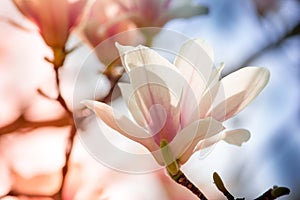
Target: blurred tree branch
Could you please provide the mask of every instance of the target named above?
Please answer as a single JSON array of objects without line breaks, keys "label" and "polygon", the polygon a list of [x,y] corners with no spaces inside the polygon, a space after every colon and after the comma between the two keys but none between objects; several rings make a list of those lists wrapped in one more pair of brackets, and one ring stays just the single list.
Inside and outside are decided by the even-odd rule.
[{"label": "blurred tree branch", "polygon": [[7,125],[0,128],[0,136],[6,134],[14,132],[19,132],[17,131],[23,132],[27,132],[38,128],[47,127],[63,127],[71,125],[67,114],[65,114],[56,119],[51,120],[39,121],[33,121],[27,120],[23,113],[14,121]]},{"label": "blurred tree branch", "polygon": [[54,59],[52,60],[45,58],[48,62],[52,63],[55,74],[56,88],[57,86],[58,95],[56,99],[64,109],[65,111],[68,115],[68,120],[71,126],[68,138],[67,137],[67,142],[65,152],[65,163],[62,169],[62,177],[61,186],[58,192],[54,194],[55,200],[59,200],[62,199],[63,193],[63,188],[66,180],[66,176],[68,172],[69,168],[69,162],[71,153],[73,148],[74,140],[76,133],[76,128],[75,123],[73,118],[73,114],[72,110],[69,109],[67,103],[63,97],[60,88],[59,69],[64,66],[63,65],[66,57],[69,53],[73,51],[73,48],[71,51],[67,51],[64,46],[61,50],[61,48],[52,48]]},{"label": "blurred tree branch", "polygon": [[289,38],[300,34],[300,21],[298,21],[298,23],[289,31],[288,31],[276,40],[277,41],[271,42],[269,43],[264,46],[263,46],[252,54],[247,57],[241,64],[237,65],[237,67],[234,67],[229,71],[223,74],[223,76],[225,76],[243,67],[248,66],[255,60],[260,56],[270,50],[274,48],[276,48],[280,45],[287,39]]}]

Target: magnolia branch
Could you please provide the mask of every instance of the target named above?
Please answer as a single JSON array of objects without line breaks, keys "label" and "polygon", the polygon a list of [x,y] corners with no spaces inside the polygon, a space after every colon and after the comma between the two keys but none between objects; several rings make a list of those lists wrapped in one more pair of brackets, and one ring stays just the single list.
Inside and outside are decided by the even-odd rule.
[{"label": "magnolia branch", "polygon": [[113,61],[110,65],[108,65],[104,72],[101,74],[106,75],[110,82],[111,87],[109,93],[100,101],[108,104],[112,101],[113,96],[112,96],[116,85],[124,73],[124,68],[118,72],[117,72],[116,68],[117,68],[121,61],[119,57]]},{"label": "magnolia branch", "polygon": [[53,48],[54,58],[52,62],[55,73],[56,83],[58,94],[58,95],[56,99],[68,114],[68,118],[71,126],[69,134],[67,141],[65,152],[65,163],[62,169],[62,181],[61,186],[59,190],[56,194],[54,194],[55,199],[62,199],[62,195],[63,187],[65,183],[66,179],[66,177],[69,167],[69,162],[71,153],[73,148],[74,140],[76,133],[76,128],[75,123],[73,119],[73,115],[72,111],[68,108],[67,104],[61,93],[60,87],[59,70],[63,65],[66,57],[69,52],[65,51],[64,47],[63,49],[58,48],[58,49]]},{"label": "magnolia branch", "polygon": [[[254,200],[274,200],[282,196],[287,195],[291,192],[290,191],[288,188],[284,187],[282,187],[274,186],[274,187],[268,190],[260,196]],[[223,182],[220,176],[215,172],[214,171],[213,178],[214,182],[219,191],[222,192],[225,197],[229,200],[245,200],[245,198],[236,198],[228,191]]]},{"label": "magnolia branch", "polygon": [[71,125],[68,116],[68,114],[65,114],[56,119],[51,120],[39,121],[31,121],[29,120],[22,114],[15,120],[9,124],[0,128],[0,136],[6,134],[14,132],[19,132],[17,131],[24,132],[28,132],[35,129],[46,127],[63,127]]},{"label": "magnolia branch", "polygon": [[201,200],[207,200],[207,197],[201,192],[199,188],[194,185],[184,174],[182,171],[179,171],[177,175],[172,176],[172,179],[177,183],[185,187],[189,190]]}]

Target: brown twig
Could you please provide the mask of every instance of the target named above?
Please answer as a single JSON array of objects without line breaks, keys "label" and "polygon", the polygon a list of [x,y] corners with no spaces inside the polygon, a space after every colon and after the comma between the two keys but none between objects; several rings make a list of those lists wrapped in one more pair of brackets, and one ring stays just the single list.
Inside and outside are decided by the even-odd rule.
[{"label": "brown twig", "polygon": [[48,198],[52,196],[45,195],[41,195],[27,194],[23,194],[16,192],[12,191],[10,192],[4,196],[0,196],[0,200],[1,199],[8,196],[18,197],[19,196],[24,196],[28,198],[37,199]]},{"label": "brown twig", "polygon": [[65,114],[56,119],[51,120],[39,121],[31,121],[26,119],[24,115],[25,114],[21,114],[16,120],[5,126],[0,128],[0,135],[2,135],[18,131],[23,132],[27,132],[34,129],[45,127],[62,127],[71,125],[68,116],[68,114]]},{"label": "brown twig", "polygon": [[176,181],[179,184],[187,188],[188,189],[194,194],[201,200],[207,200],[206,196],[201,192],[199,188],[198,188],[191,182],[189,180],[184,174],[182,171],[179,171],[177,175],[173,176],[172,175],[172,179]]},{"label": "brown twig", "polygon": [[254,200],[274,200],[282,196],[287,195],[291,192],[290,191],[289,189],[284,187],[280,187],[274,186],[274,187],[270,189],[263,194],[259,197]]},{"label": "brown twig", "polygon": [[[288,188],[284,187],[280,187],[274,186],[274,187],[270,189],[254,200],[274,200],[282,196],[287,195],[291,192],[290,191]],[[215,172],[214,171],[213,178],[214,182],[216,186],[223,194],[228,200],[245,200],[245,198],[235,198],[226,188],[220,176]]]},{"label": "brown twig", "polygon": [[74,120],[72,111],[68,108],[67,104],[61,93],[60,84],[59,74],[59,70],[63,65],[65,58],[68,53],[65,49],[53,49],[54,56],[54,60],[51,63],[53,64],[53,68],[55,72],[55,77],[58,94],[57,98],[56,99],[68,114],[69,124],[70,122],[71,127],[67,141],[65,152],[65,163],[62,169],[62,181],[61,186],[58,192],[52,196],[57,200],[62,199],[62,194],[64,185],[66,181],[66,177],[69,167],[69,163],[70,157],[72,150],[76,133],[76,128]]},{"label": "brown twig", "polygon": [[108,104],[112,101],[114,89],[116,85],[124,73],[125,72],[124,68],[119,72],[117,73],[116,71],[117,65],[118,67],[121,62],[121,61],[119,57],[118,58],[114,60],[111,64],[108,65],[106,69],[103,73],[103,75],[106,75],[110,82],[111,87],[109,92],[102,100],[101,98],[101,102],[107,103]]}]

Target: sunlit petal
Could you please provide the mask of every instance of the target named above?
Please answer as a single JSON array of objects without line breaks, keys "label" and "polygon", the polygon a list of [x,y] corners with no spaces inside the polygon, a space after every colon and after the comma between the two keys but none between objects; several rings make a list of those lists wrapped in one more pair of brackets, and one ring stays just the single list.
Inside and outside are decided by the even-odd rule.
[{"label": "sunlit petal", "polygon": [[239,112],[255,99],[255,98],[262,90],[265,87],[269,80],[270,73],[266,68],[252,67],[246,67],[228,75],[221,80],[221,85],[218,91],[219,97],[215,99],[215,104],[216,106],[212,108],[208,116],[211,116],[220,121],[223,121],[233,116]]},{"label": "sunlit petal", "polygon": [[170,146],[174,155],[177,159],[178,157],[181,164],[185,163],[193,153],[195,148],[199,141],[212,136],[218,133],[224,129],[223,125],[219,122],[211,118],[206,118],[208,119],[203,119],[196,121],[187,127],[183,129],[179,132],[171,143]]},{"label": "sunlit petal", "polygon": [[134,68],[137,67],[141,67],[147,65],[157,65],[167,67],[169,67],[175,71],[177,71],[176,67],[172,64],[166,59],[153,50],[147,47],[141,45],[136,47],[128,46],[123,46],[117,43],[116,42],[116,46],[118,49],[121,57],[122,63],[126,70],[128,72]]},{"label": "sunlit petal", "polygon": [[175,60],[174,65],[178,68],[182,75],[187,81],[192,89],[198,101],[199,101],[204,91],[207,87],[211,75],[214,71],[213,62],[213,51],[211,47],[207,43],[202,40],[190,40],[184,44],[181,48],[178,55]]},{"label": "sunlit petal", "polygon": [[227,131],[223,134],[222,139],[227,143],[235,145],[240,146],[243,144],[241,143],[247,142],[250,138],[250,132],[248,130],[244,129],[237,129],[233,130]]},{"label": "sunlit petal", "polygon": [[134,93],[134,92],[131,85],[127,83],[118,83],[118,85],[121,91],[122,96],[127,106],[135,120],[139,125],[143,127],[147,127],[148,125],[144,117],[143,118],[143,114],[140,110],[135,100]]},{"label": "sunlit petal", "polygon": [[125,116],[119,116],[111,107],[104,103],[95,101],[87,100],[85,100],[81,102],[87,106],[87,107],[95,112],[98,117],[110,127],[125,136],[132,140],[137,142],[143,145],[151,151],[156,151],[159,147],[154,144],[152,137],[149,137],[149,134],[146,132],[140,127],[136,125]]}]

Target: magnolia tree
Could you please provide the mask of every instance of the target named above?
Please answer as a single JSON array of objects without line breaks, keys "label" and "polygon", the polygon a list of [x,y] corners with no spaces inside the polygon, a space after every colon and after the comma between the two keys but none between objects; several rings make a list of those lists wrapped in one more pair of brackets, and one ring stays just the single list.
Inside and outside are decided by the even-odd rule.
[{"label": "magnolia tree", "polygon": [[[43,59],[46,67],[51,66],[56,92],[52,92],[46,88],[37,88],[36,93],[41,97],[56,104],[55,112],[61,113],[57,120],[35,121],[28,119],[28,113],[25,109],[11,124],[3,126],[0,130],[1,154],[5,155],[0,158],[3,177],[0,190],[0,196],[5,199],[110,199],[109,195],[105,195],[106,190],[118,191],[117,180],[125,180],[124,185],[131,180],[127,174],[143,174],[143,180],[138,180],[143,184],[151,179],[159,180],[158,193],[152,198],[161,199],[160,194],[165,195],[167,199],[206,199],[214,196],[193,183],[193,179],[188,179],[182,168],[195,152],[211,152],[219,141],[239,146],[250,139],[250,131],[239,127],[227,128],[223,122],[237,114],[253,101],[269,82],[270,73],[267,68],[256,66],[244,67],[224,77],[222,75],[224,63],[219,64],[215,62],[213,48],[202,38],[189,38],[177,32],[162,28],[168,21],[178,18],[187,18],[208,13],[208,8],[193,2],[133,0],[92,0],[12,0],[15,11],[33,23],[37,30],[29,30],[29,34],[39,34],[48,50]],[[71,92],[63,92],[62,77],[69,72],[65,68],[66,63],[75,58],[72,54],[78,55],[81,61],[80,68],[74,76],[76,81]],[[205,183],[217,185],[214,193],[222,192],[226,199],[235,199],[216,172],[212,176],[213,181]],[[274,186],[256,199],[274,199],[290,193],[288,188]],[[22,167],[29,168],[37,162],[45,163],[46,167],[55,166],[51,173],[42,170],[24,175]],[[28,31],[27,26],[2,15],[1,19],[13,27]],[[16,164],[21,157],[13,153],[17,147],[25,149],[33,149],[31,153],[24,155],[23,164]],[[89,47],[90,56],[83,58],[78,50],[86,43]],[[71,33],[79,44],[69,43]],[[96,61],[101,66],[95,70],[92,66]],[[16,132],[27,132],[27,135],[16,136]],[[64,127],[60,131],[50,127]],[[96,160],[108,168],[100,167]],[[59,162],[53,161],[52,157],[59,158]],[[51,139],[57,132],[60,136]],[[39,133],[34,130],[46,129]],[[35,141],[43,145],[35,146]],[[43,154],[44,149],[50,150]],[[157,37],[163,38],[160,42]],[[47,164],[47,159],[52,161]]]}]

